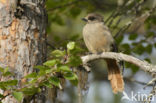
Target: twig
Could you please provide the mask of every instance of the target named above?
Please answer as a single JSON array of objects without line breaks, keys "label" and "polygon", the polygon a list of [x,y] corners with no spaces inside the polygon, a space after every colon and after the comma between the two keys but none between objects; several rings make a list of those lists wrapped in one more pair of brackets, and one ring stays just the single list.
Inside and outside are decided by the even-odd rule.
[{"label": "twig", "polygon": [[[146,82],[142,82],[134,79],[135,78],[125,78],[123,79],[131,82],[134,82],[138,84],[144,85],[148,85],[147,84]],[[147,86],[154,86],[151,84],[149,85]]]},{"label": "twig", "polygon": [[[132,2],[129,2],[130,0],[126,2],[125,2],[122,7],[118,7],[117,10],[116,10],[113,12],[112,13],[107,19],[105,23],[106,23],[110,20],[109,24],[108,22],[108,26],[109,28],[112,24],[115,18],[123,13],[124,15],[124,12],[126,16],[127,15],[132,12],[135,11],[137,11],[141,5],[143,5],[144,2],[148,0],[142,0],[136,4],[133,8],[127,11],[126,9],[127,5],[128,6],[133,2],[135,1],[133,0],[130,1]],[[122,19],[122,15],[119,20],[118,22],[117,20],[117,24],[119,24],[120,23],[120,19]],[[125,9],[126,11],[124,11]]]},{"label": "twig", "polygon": [[123,34],[133,23],[134,22],[140,19],[141,18],[147,17],[145,18],[147,18],[155,11],[156,7],[155,5],[155,7],[141,15],[141,16],[137,18],[138,17],[135,17],[124,26],[115,34],[114,38],[118,37],[121,33]]},{"label": "twig", "polygon": [[82,103],[82,92],[80,84],[78,84],[78,103]]},{"label": "twig", "polygon": [[125,25],[127,26],[125,26],[118,31],[115,35],[114,38],[117,38],[121,33],[122,32],[123,33],[131,26],[132,22],[129,23]]},{"label": "twig", "polygon": [[106,24],[112,17],[114,17],[114,16],[116,12],[116,10],[114,10],[111,14],[105,21]]},{"label": "twig", "polygon": [[144,99],[143,103],[151,103],[152,101],[151,100],[156,94],[156,85],[150,93],[149,96],[145,99]]},{"label": "twig", "polygon": [[145,88],[150,85],[154,85],[155,81],[156,83],[156,78],[153,78],[152,80],[148,82],[144,88]]},{"label": "twig", "polygon": [[52,48],[53,49],[57,49],[55,47],[46,41],[46,45]]},{"label": "twig", "polygon": [[[124,8],[126,8],[126,6],[128,6],[128,3],[129,1],[125,2],[121,8],[120,7],[117,7],[117,10],[115,10],[111,13],[111,15],[106,19],[105,23],[107,23],[108,21],[110,21],[108,24],[108,28],[111,25],[115,17],[117,17],[120,14],[121,10],[124,10]],[[110,20],[111,20],[111,21]]]},{"label": "twig", "polygon": [[[124,14],[125,13],[124,17],[125,16],[131,13],[132,12],[136,11],[136,13],[139,9],[147,0],[142,0],[137,3],[136,4],[134,7],[127,11],[126,9],[127,5],[128,6],[133,2],[135,1],[133,0],[131,0],[131,2],[128,1],[124,3],[123,7],[119,8],[117,8],[116,12],[113,12],[110,17],[106,20],[106,24],[110,19],[110,23],[109,21],[108,26],[109,28],[111,26],[113,22],[116,17],[123,13]],[[123,34],[131,25],[135,20],[136,19],[138,18],[134,17],[135,18],[131,20],[130,23],[127,24],[120,29],[119,30],[115,35],[114,38],[118,37],[121,33]],[[117,22],[116,23],[114,27],[117,27],[115,26],[119,25],[120,22],[123,16],[121,16]],[[122,11],[122,10],[126,10],[126,11]]]},{"label": "twig", "polygon": [[83,64],[83,66],[88,73],[89,71],[90,73],[91,69],[88,65],[87,62],[86,64]]},{"label": "twig", "polygon": [[[116,59],[118,61],[125,61],[133,64],[139,67],[144,71],[151,73],[156,73],[156,65],[149,64],[148,62],[144,61],[141,60],[132,56],[121,53],[108,52],[104,52],[101,54],[94,54],[81,57],[83,64],[85,64],[85,65],[89,62],[97,59]],[[84,66],[85,67],[86,69],[86,66]]]}]

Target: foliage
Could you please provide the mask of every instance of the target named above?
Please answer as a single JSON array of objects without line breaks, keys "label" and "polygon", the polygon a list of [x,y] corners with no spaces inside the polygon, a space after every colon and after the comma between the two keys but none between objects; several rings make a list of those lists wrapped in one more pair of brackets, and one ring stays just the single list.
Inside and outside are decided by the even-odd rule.
[{"label": "foliage", "polygon": [[[57,87],[60,89],[62,89],[61,82],[62,79],[65,79],[70,81],[73,85],[77,86],[78,82],[78,78],[76,74],[73,70],[74,67],[81,65],[81,59],[79,58],[73,57],[73,55],[77,56],[81,51],[79,47],[77,46],[75,42],[69,42],[67,45],[67,51],[62,50],[56,50],[52,51],[50,57],[54,58],[47,61],[41,65],[35,66],[34,68],[39,72],[33,72],[25,76],[24,79],[26,79],[26,82],[23,83],[21,87],[22,88],[17,88],[17,85],[22,82],[17,80],[13,80],[1,81],[0,84],[0,89],[4,90],[4,92],[8,91],[10,92],[6,95],[0,94],[0,99],[2,100],[9,95],[11,95],[15,98],[20,102],[23,98],[25,96],[30,96],[40,92],[43,86],[45,86],[49,88]],[[0,70],[3,76],[6,77],[15,75],[10,72],[9,73],[9,68],[4,68],[6,69],[0,68]],[[72,62],[75,61],[77,62]]]}]

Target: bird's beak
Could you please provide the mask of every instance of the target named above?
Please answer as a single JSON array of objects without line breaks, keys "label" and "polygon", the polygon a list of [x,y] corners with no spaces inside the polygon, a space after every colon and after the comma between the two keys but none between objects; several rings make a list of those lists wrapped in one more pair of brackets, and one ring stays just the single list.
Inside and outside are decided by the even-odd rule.
[{"label": "bird's beak", "polygon": [[87,22],[88,20],[86,18],[82,18],[83,21]]}]

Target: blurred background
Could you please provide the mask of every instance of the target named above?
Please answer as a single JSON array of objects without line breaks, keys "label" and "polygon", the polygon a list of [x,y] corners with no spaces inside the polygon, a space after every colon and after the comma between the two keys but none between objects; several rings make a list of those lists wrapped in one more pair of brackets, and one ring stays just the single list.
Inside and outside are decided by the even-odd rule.
[{"label": "blurred background", "polygon": [[[89,53],[84,43],[82,36],[82,30],[85,23],[80,19],[84,17],[89,13],[95,12],[100,14],[104,16],[104,20],[105,24],[109,27],[111,32],[114,37],[117,44],[120,52],[136,57],[142,60],[145,60],[153,64],[156,64],[156,4],[156,0],[47,0],[46,5],[48,16],[48,25],[47,34],[48,38],[47,39],[48,49],[49,55],[52,50],[58,49],[62,50],[66,49],[66,44],[71,41],[73,41],[84,51],[78,54],[81,56]],[[58,94],[58,103],[81,103],[79,99],[81,99],[83,103],[139,103],[143,102],[138,100],[131,101],[126,99],[121,99],[123,95],[122,93],[115,95],[112,92],[110,84],[107,78],[107,71],[106,67],[104,63],[100,63],[100,66],[92,67],[92,72],[88,73],[82,72],[77,75],[82,75],[78,82],[85,85],[81,86],[75,87],[67,81],[66,85],[63,92],[61,90]],[[149,86],[144,89],[146,83],[150,81],[152,78],[149,74],[141,70],[137,67],[129,63],[125,63],[125,69],[123,73],[125,84],[125,93],[131,98],[133,93],[138,95],[136,96],[141,96],[142,93],[148,95],[151,91],[153,87]],[[156,103],[156,97],[154,102],[153,100],[152,103]]]}]

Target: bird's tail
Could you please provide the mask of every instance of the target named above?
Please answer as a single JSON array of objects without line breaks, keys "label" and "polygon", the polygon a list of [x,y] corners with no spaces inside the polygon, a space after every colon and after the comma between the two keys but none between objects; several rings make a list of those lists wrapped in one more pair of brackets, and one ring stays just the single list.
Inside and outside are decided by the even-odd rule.
[{"label": "bird's tail", "polygon": [[120,72],[120,69],[116,61],[116,60],[111,59],[107,59],[106,61],[108,68],[108,81],[109,79],[112,87],[112,91],[116,94],[118,92],[123,92],[124,88],[124,83],[123,78]]}]

